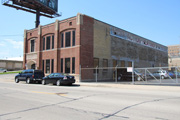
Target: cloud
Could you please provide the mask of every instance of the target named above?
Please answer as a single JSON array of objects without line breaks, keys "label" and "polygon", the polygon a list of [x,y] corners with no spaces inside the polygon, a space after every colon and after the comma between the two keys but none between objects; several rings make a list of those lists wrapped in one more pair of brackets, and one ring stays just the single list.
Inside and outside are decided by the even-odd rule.
[{"label": "cloud", "polygon": [[14,46],[13,47],[13,48],[20,49],[24,48],[23,47],[23,41],[17,41],[10,39],[5,39],[5,41]]},{"label": "cloud", "polygon": [[1,48],[3,46],[5,46],[5,44],[6,43],[2,42],[0,44]]}]

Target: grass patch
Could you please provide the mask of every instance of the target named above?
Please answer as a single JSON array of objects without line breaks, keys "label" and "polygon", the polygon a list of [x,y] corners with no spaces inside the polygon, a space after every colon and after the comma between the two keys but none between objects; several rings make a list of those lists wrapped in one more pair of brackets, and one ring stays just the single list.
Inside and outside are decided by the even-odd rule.
[{"label": "grass patch", "polygon": [[20,73],[22,71],[8,71],[10,72],[0,73],[0,75],[5,74],[11,74],[16,73]]}]

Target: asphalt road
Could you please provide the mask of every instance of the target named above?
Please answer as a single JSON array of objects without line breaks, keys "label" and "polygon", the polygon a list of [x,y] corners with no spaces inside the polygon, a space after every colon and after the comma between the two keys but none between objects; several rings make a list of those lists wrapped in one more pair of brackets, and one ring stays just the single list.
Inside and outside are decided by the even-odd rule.
[{"label": "asphalt road", "polygon": [[11,80],[13,75],[2,75],[0,78],[0,120],[180,120],[180,90],[179,86],[163,86],[163,90],[161,87],[155,87],[147,86],[148,90],[145,86],[118,85],[121,87],[113,87],[113,84],[111,87],[97,86],[95,87],[81,84],[72,86],[59,86],[59,87],[50,85],[30,84],[26,84],[25,82],[15,83]]}]

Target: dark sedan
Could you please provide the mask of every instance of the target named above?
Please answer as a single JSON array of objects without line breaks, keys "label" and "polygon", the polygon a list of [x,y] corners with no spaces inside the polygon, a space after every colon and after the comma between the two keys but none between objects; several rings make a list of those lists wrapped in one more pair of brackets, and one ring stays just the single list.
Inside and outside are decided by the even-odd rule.
[{"label": "dark sedan", "polygon": [[71,76],[67,75],[67,76],[61,73],[53,73],[47,76],[42,79],[42,83],[43,85],[51,83],[58,85],[56,86],[65,85],[73,85],[71,84],[75,83],[75,81],[74,76]]}]

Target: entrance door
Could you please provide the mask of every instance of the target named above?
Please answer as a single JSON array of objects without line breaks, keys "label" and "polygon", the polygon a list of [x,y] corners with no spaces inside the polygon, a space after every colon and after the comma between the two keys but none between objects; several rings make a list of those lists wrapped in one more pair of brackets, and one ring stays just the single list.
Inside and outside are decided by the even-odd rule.
[{"label": "entrance door", "polygon": [[35,69],[36,65],[35,67],[35,64],[32,64],[31,67],[31,69]]}]

